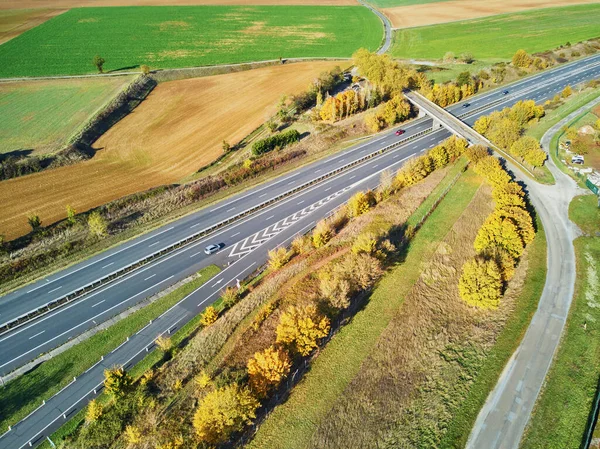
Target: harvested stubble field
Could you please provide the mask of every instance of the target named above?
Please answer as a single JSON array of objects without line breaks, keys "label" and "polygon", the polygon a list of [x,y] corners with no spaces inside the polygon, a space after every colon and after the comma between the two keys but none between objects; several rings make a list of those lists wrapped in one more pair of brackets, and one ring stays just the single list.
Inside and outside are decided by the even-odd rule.
[{"label": "harvested stubble field", "polygon": [[153,68],[177,68],[300,57],[349,57],[359,46],[375,50],[381,43],[383,33],[380,20],[369,9],[359,6],[166,6],[158,7],[82,8],[73,9],[37,27],[0,46],[0,77],[86,74],[96,71],[92,61],[94,55],[100,55],[106,60],[104,71],[126,70],[146,64]]},{"label": "harvested stubble field", "polygon": [[335,67],[335,62],[313,62],[269,67],[245,72],[170,82],[160,84],[134,112],[109,130],[96,144],[98,151],[90,161],[0,182],[0,196],[4,199],[0,213],[0,232],[10,239],[28,232],[26,214],[38,212],[45,226],[65,217],[65,205],[69,204],[81,212],[129,194],[177,181],[217,158],[222,152],[221,142],[225,139],[233,144],[247,135],[275,112],[277,101],[281,95],[300,92],[321,72]]},{"label": "harvested stubble field", "polygon": [[479,18],[489,16],[537,9],[588,3],[597,3],[597,0],[488,0],[484,1],[478,0],[443,0],[439,1],[433,0],[376,0],[372,2],[384,8],[383,11],[390,19],[394,28],[405,28],[430,25]]},{"label": "harvested stubble field", "polygon": [[33,150],[33,154],[49,153],[62,149],[67,143],[68,139],[80,129],[93,114],[129,84],[131,77],[109,77],[100,79],[77,79],[0,83],[0,151],[0,155],[16,151],[26,151]]},{"label": "harvested stubble field", "polygon": [[[38,25],[48,20],[53,17],[66,11],[66,9],[21,9],[9,10],[2,7],[5,5],[0,5],[0,44],[5,42]],[[23,8],[21,5],[19,8]]]},{"label": "harvested stubble field", "polygon": [[595,4],[543,9],[520,13],[501,15],[487,18],[416,28],[398,30],[395,34],[392,53],[395,57],[407,59],[411,58],[437,60],[442,58],[446,52],[450,51],[458,55],[465,52],[471,53],[476,60],[498,61],[510,59],[517,50],[522,48],[530,52],[538,52],[557,47],[568,42],[573,43],[600,36],[600,4]]}]

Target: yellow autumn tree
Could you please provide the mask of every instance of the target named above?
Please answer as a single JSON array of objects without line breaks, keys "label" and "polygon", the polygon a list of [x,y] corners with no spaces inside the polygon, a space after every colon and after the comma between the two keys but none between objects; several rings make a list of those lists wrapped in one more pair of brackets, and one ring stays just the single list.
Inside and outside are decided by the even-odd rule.
[{"label": "yellow autumn tree", "polygon": [[289,261],[290,257],[286,248],[281,247],[268,251],[269,262],[269,266],[272,270],[276,270],[282,267]]},{"label": "yellow autumn tree", "polygon": [[436,169],[445,167],[449,162],[450,158],[447,150],[444,145],[437,145],[428,152],[428,153],[432,160]]},{"label": "yellow autumn tree", "polygon": [[494,309],[498,307],[502,290],[502,277],[499,269],[493,260],[486,260],[477,258],[465,263],[463,267],[463,271],[459,281],[459,291],[461,298],[468,304],[483,309]]},{"label": "yellow autumn tree", "polygon": [[138,427],[131,425],[127,425],[124,432],[126,441],[130,445],[134,445],[139,444],[142,440],[142,436],[141,432]]},{"label": "yellow autumn tree", "polygon": [[263,351],[255,353],[253,357],[248,361],[247,366],[250,389],[259,397],[264,397],[272,390],[278,387],[281,382],[289,373],[291,366],[291,361],[288,353],[282,349],[271,346]]},{"label": "yellow autumn tree", "polygon": [[524,193],[520,185],[512,181],[505,184],[498,185],[493,189],[492,194],[497,209],[513,206],[522,208],[526,208],[524,197]]},{"label": "yellow autumn tree", "polygon": [[503,217],[511,219],[517,226],[519,233],[524,245],[530,244],[535,239],[535,230],[532,218],[528,211],[520,207],[514,206],[507,206],[494,212]]},{"label": "yellow autumn tree", "polygon": [[194,428],[199,439],[207,444],[218,444],[226,442],[233,433],[240,431],[256,417],[255,413],[260,404],[257,399],[253,396],[248,388],[241,388],[234,383],[219,389],[214,390],[205,395],[201,400],[193,418]]},{"label": "yellow autumn tree", "polygon": [[477,119],[473,127],[475,131],[482,135],[486,135],[489,129],[491,124],[491,120],[489,116],[483,116],[478,119]]},{"label": "yellow autumn tree", "polygon": [[516,67],[522,68],[526,68],[530,67],[533,62],[533,58],[523,49],[519,49],[514,55],[512,59],[512,64]]},{"label": "yellow autumn tree", "polygon": [[94,236],[99,237],[103,237],[107,235],[107,224],[105,219],[101,215],[98,211],[94,211],[89,215],[87,220],[89,232]]},{"label": "yellow autumn tree", "polygon": [[214,307],[210,306],[206,308],[204,312],[201,316],[200,323],[202,326],[207,327],[217,321],[218,317],[218,313]]},{"label": "yellow autumn tree", "polygon": [[498,213],[494,212],[488,218],[477,234],[474,244],[476,251],[480,252],[484,252],[494,247],[498,247],[508,252],[513,258],[517,259],[522,255],[524,248],[523,242],[520,235],[518,227],[512,219],[505,217]]},{"label": "yellow autumn tree", "polygon": [[92,423],[99,419],[103,412],[103,408],[101,404],[100,404],[94,399],[89,402],[86,411],[85,420],[87,424]]},{"label": "yellow autumn tree", "polygon": [[572,95],[572,89],[570,85],[567,85],[563,90],[561,93],[561,95],[563,98],[567,98]]},{"label": "yellow autumn tree", "polygon": [[330,327],[329,319],[319,313],[314,305],[310,304],[302,307],[297,307],[293,306],[281,315],[279,323],[276,330],[277,337],[276,342],[292,346],[299,353],[304,356],[310,354],[317,346],[318,340],[328,335]]},{"label": "yellow autumn tree", "polygon": [[377,246],[377,238],[375,234],[371,232],[365,232],[360,234],[355,240],[352,246],[351,250],[354,254],[358,254],[362,253],[371,254],[375,253]]},{"label": "yellow autumn tree", "polygon": [[312,240],[314,248],[319,248],[326,245],[330,241],[333,236],[333,231],[329,223],[323,220],[324,221],[319,222],[315,228],[312,235]]},{"label": "yellow autumn tree", "polygon": [[368,212],[373,202],[373,196],[371,192],[364,192],[360,191],[362,192],[358,192],[349,199],[347,207],[348,212],[351,217],[356,217]]},{"label": "yellow autumn tree", "polygon": [[504,170],[497,159],[492,156],[486,156],[479,160],[473,167],[475,173],[485,178],[488,183],[494,188],[505,185],[511,181],[510,176]]},{"label": "yellow autumn tree", "polygon": [[122,398],[129,390],[133,384],[133,380],[125,371],[122,366],[117,366],[110,369],[106,369],[104,372],[105,382],[104,380],[105,391],[112,395],[116,399]]}]

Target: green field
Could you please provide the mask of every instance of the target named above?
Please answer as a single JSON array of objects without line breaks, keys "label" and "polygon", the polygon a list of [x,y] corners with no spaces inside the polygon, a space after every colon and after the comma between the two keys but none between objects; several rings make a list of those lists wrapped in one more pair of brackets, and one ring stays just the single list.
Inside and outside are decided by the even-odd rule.
[{"label": "green field", "polygon": [[104,71],[133,69],[144,63],[153,68],[177,68],[298,57],[348,57],[361,46],[375,51],[383,39],[383,29],[380,21],[369,9],[359,6],[337,7],[321,6],[166,6],[158,7],[80,8],[71,10],[15,38],[0,47],[0,77],[37,76],[93,73],[95,69],[91,61],[97,53],[106,60]]},{"label": "green field", "polygon": [[101,79],[84,79],[20,82],[0,84],[0,154],[21,150],[34,150],[35,155],[62,149],[70,137],[86,123],[87,119],[115,96],[117,92],[130,82],[131,77],[108,77]]},{"label": "green field", "polygon": [[430,59],[441,59],[446,52],[451,51],[458,55],[465,52],[470,52],[476,60],[496,61],[510,59],[517,49],[523,48],[529,52],[536,52],[548,50],[569,42],[574,43],[591,38],[600,37],[600,4],[591,4],[557,8],[551,8],[519,13],[501,15],[492,17],[417,28],[399,30],[395,32],[393,46],[391,51],[393,56],[401,58]]}]

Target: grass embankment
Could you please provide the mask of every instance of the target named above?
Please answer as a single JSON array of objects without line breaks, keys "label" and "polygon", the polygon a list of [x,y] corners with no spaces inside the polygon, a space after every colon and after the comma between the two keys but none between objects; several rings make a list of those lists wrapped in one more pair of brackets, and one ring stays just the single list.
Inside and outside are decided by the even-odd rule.
[{"label": "grass embankment", "polygon": [[[85,341],[74,346],[25,374],[8,383],[4,388],[0,389],[0,408],[2,412],[0,419],[0,432],[6,431],[9,425],[14,425],[41,404],[42,400],[46,400],[98,361],[101,356],[108,353],[117,347],[129,336],[141,329],[151,320],[157,317],[220,271],[218,267],[211,265],[198,272],[199,277],[125,318],[109,328],[94,335]],[[150,357],[157,357],[152,353]]]},{"label": "grass embankment", "polygon": [[68,139],[84,126],[90,117],[131,82],[131,77],[109,77],[101,79],[79,79],[4,83],[0,85],[0,137],[0,154],[16,151],[37,154],[49,153],[61,149],[68,143]]},{"label": "grass embankment", "polygon": [[[286,447],[290,449],[306,447],[319,423],[331,408],[337,398],[349,384],[360,369],[362,361],[368,357],[382,332],[394,317],[404,298],[420,275],[422,262],[427,260],[435,250],[439,241],[444,237],[474,196],[481,181],[471,172],[466,172],[427,220],[410,243],[405,261],[386,275],[373,292],[368,304],[353,318],[352,323],[344,327],[328,344],[313,364],[310,371],[294,389],[286,403],[276,408],[261,426],[249,447],[265,449]],[[428,201],[423,203],[411,217],[409,224],[416,224],[454,177],[459,167],[455,167],[435,190]]]},{"label": "grass embankment", "polygon": [[600,20],[600,4],[592,4],[566,7],[542,9],[514,14],[506,14],[483,19],[456,22],[452,23],[400,30],[396,31],[391,52],[393,56],[406,59],[441,59],[448,50],[458,55],[467,52],[471,53],[476,60],[484,60],[491,62],[510,59],[517,50],[522,48],[529,52],[538,52],[557,47],[569,41],[573,43],[598,36],[599,30],[597,25]]},{"label": "grass embankment", "polygon": [[[521,445],[521,449],[551,448],[576,449],[581,447],[593,399],[599,382],[598,369],[600,362],[600,237],[587,236],[576,239],[574,243],[577,262],[577,278],[573,300],[559,348],[547,376],[543,390],[538,400]],[[584,231],[598,235],[600,228],[599,214],[595,196],[576,197],[571,204],[569,216]]]},{"label": "grass embankment", "polygon": [[4,63],[0,68],[0,77],[86,74],[96,71],[91,59],[97,54],[106,59],[104,71],[137,69],[139,65],[146,64],[153,68],[175,68],[301,57],[348,57],[361,46],[375,51],[381,43],[383,33],[381,22],[371,11],[361,6],[178,6],[145,7],[79,8],[73,9],[13,39],[0,47],[0,58]]},{"label": "grass embankment", "polygon": [[509,359],[518,346],[524,334],[535,311],[545,284],[547,265],[547,250],[545,233],[539,218],[536,223],[537,229],[534,241],[528,246],[527,253],[528,268],[526,276],[520,293],[516,299],[513,311],[493,347],[486,357],[485,361],[456,414],[449,425],[444,438],[440,444],[439,448],[463,448],[467,440],[479,412],[490,392],[495,386],[501,373]]}]

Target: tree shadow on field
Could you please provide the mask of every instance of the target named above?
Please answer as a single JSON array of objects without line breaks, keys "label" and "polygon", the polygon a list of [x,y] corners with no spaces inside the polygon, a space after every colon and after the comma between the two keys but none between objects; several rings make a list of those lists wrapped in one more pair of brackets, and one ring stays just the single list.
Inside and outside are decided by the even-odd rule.
[{"label": "tree shadow on field", "polygon": [[15,150],[4,153],[0,153],[0,163],[9,158],[13,158],[18,159],[24,158],[30,155],[35,150],[31,149],[18,149],[20,150]]},{"label": "tree shadow on field", "polygon": [[139,65],[133,65],[131,66],[121,67],[104,72],[107,73],[113,73],[121,71],[130,70],[134,69],[139,68]]},{"label": "tree shadow on field", "polygon": [[[4,388],[0,389],[0,408],[3,420],[17,412],[25,406],[39,406],[42,402],[40,395],[44,394],[48,389],[59,384],[64,377],[63,373],[69,371],[73,364],[71,363],[61,367],[59,371],[58,366],[50,373],[45,373],[39,369],[46,364],[42,363],[23,375],[8,383]],[[15,425],[18,420],[12,420],[8,424]]]}]

